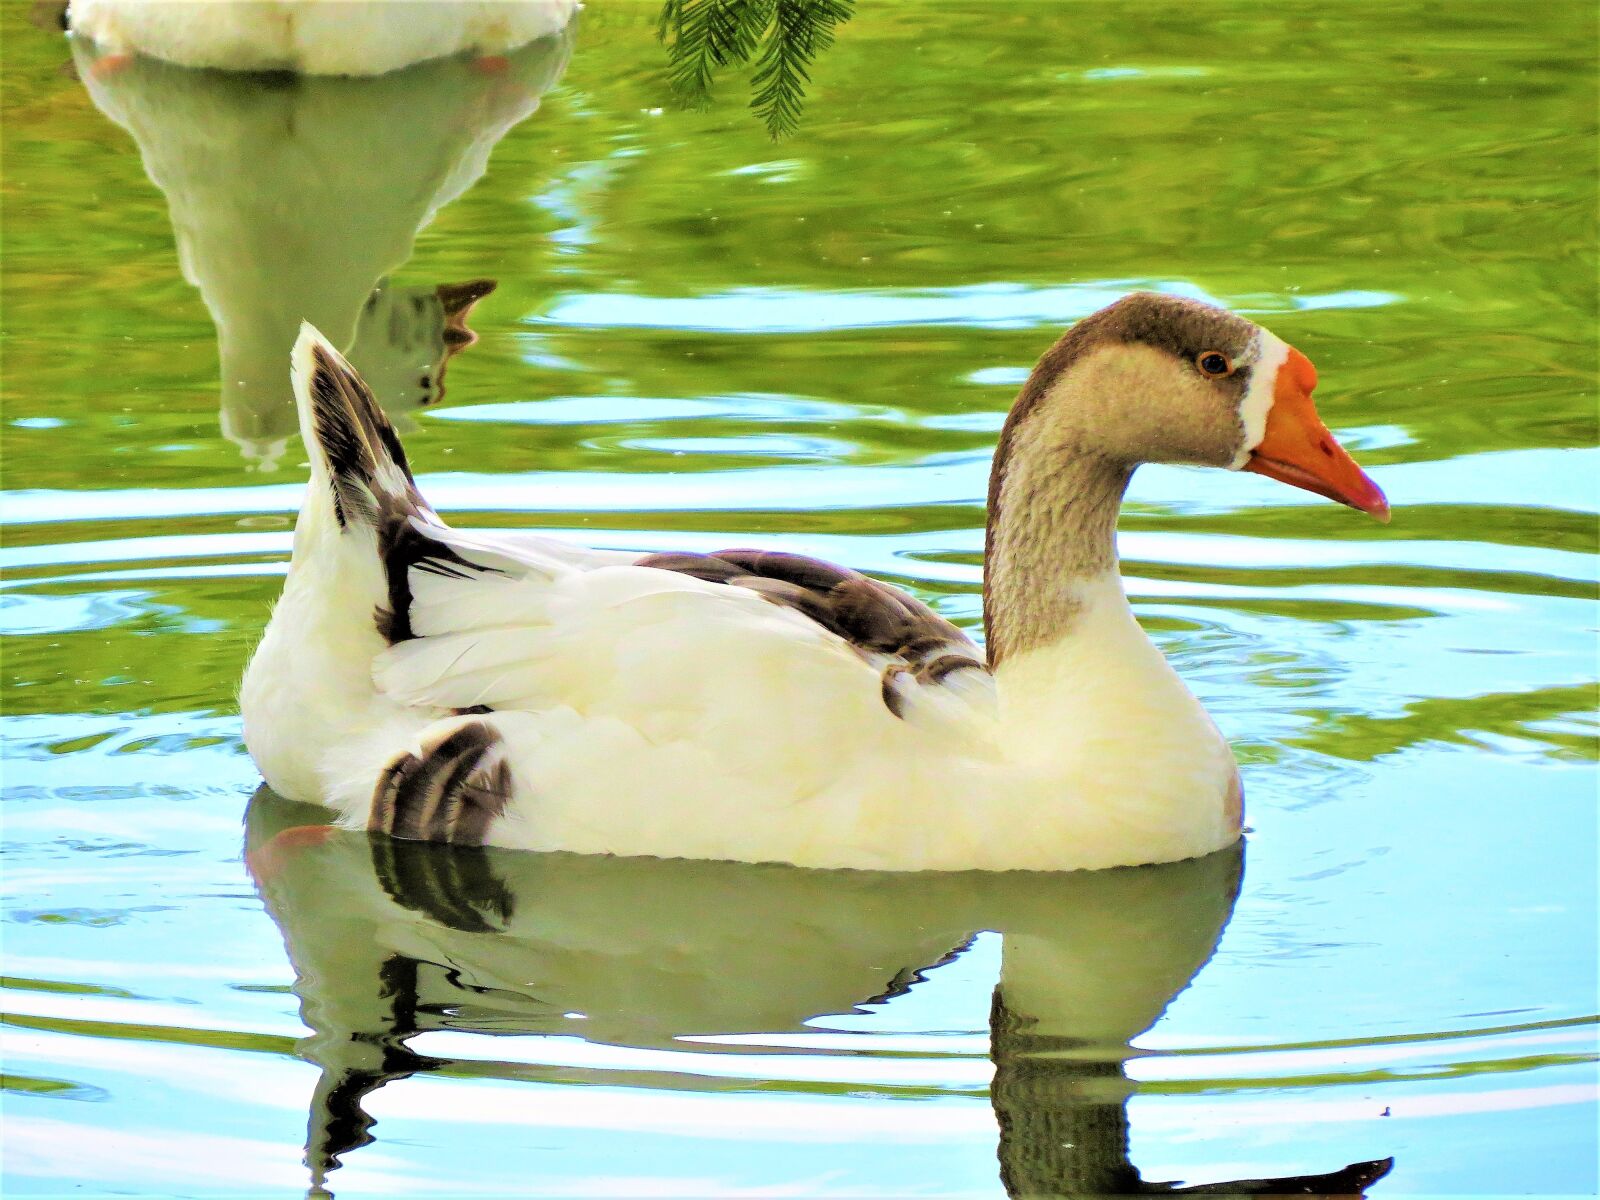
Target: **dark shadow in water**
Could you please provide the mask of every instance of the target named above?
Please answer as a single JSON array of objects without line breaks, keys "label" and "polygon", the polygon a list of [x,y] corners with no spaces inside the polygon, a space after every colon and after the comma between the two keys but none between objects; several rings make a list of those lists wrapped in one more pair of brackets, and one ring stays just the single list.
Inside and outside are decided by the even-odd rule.
[{"label": "dark shadow in water", "polygon": [[565,69],[574,35],[568,30],[512,51],[493,72],[464,56],[432,61],[370,79],[194,70],[143,57],[106,56],[88,38],[72,38],[74,64],[96,106],[134,136],[148,175],[166,196],[184,277],[199,290],[216,325],[221,373],[222,431],[264,470],[276,465],[297,422],[286,364],[301,321],[309,320],[347,353],[393,415],[439,399],[449,358],[474,340],[466,324],[472,305],[494,288],[493,280],[395,289],[386,280],[410,258],[416,233],[484,173],[490,152],[508,130],[532,113]]},{"label": "dark shadow in water", "polygon": [[[391,840],[315,826],[327,811],[284,801],[262,787],[248,809],[246,854],[297,971],[303,1018],[312,1031],[301,1051],[323,1071],[311,1105],[307,1145],[313,1192],[320,1193],[342,1157],[374,1139],[363,1099],[386,1082],[447,1065],[409,1051],[405,1040],[425,1030],[575,1034],[600,1044],[679,1049],[682,1035],[791,1032],[819,1015],[845,1013],[906,991],[986,929],[1003,936],[1002,968],[991,1011],[992,1099],[1000,1127],[1000,1177],[1009,1195],[1358,1193],[1388,1172],[1392,1160],[1352,1164],[1332,1172],[1187,1187],[1144,1181],[1129,1158],[1126,1104],[1136,1087],[1124,1073],[1131,1041],[1150,1027],[1209,959],[1232,911],[1244,862],[1239,848],[1184,863],[1104,872],[915,874],[806,870],[780,866],[524,853]],[[541,1068],[516,1064],[517,1078],[540,1077]]]}]

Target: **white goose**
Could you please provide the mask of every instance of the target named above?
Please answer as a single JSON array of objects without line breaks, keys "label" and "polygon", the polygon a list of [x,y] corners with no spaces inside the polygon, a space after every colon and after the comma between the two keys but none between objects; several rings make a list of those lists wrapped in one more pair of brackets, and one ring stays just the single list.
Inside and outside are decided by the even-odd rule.
[{"label": "white goose", "polygon": [[604,553],[536,535],[490,535],[447,528],[417,491],[400,444],[360,378],[309,325],[294,348],[292,376],[312,469],[285,588],[240,692],[246,743],[274,791],[335,808],[342,823],[402,837],[526,848],[902,870],[1096,868],[1183,859],[1230,845],[1239,835],[1242,791],[1229,745],[1135,620],[1118,578],[1114,533],[1120,500],[1135,467],[1150,460],[1255,470],[1387,519],[1386,499],[1322,426],[1310,399],[1316,373],[1301,353],[1247,320],[1193,300],[1132,294],[1072,327],[1038,362],[1002,431],[991,478],[984,600],[989,652],[911,597],[849,570],[795,555],[738,549],[713,555]]},{"label": "white goose", "polygon": [[138,53],[186,66],[237,71],[286,71],[314,75],[378,75],[427,60],[470,51],[491,58],[564,28],[578,7],[578,0],[387,0],[375,4],[341,0],[72,0],[67,13],[71,32],[92,38],[112,55]]}]

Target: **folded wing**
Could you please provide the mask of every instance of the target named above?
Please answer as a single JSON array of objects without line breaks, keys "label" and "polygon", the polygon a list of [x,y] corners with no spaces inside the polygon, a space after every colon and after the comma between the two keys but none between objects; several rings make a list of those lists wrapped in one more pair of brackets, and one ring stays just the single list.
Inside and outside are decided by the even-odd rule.
[{"label": "folded wing", "polygon": [[654,743],[684,739],[715,742],[732,754],[808,753],[910,732],[981,744],[991,731],[994,689],[980,650],[964,633],[909,596],[858,573],[798,555],[738,550],[709,555],[636,555],[599,553],[540,537],[496,537],[448,529],[419,519],[406,565],[407,620],[393,623],[407,632],[375,662],[375,681],[391,698],[408,705],[531,712],[567,707],[584,717],[622,720]]}]

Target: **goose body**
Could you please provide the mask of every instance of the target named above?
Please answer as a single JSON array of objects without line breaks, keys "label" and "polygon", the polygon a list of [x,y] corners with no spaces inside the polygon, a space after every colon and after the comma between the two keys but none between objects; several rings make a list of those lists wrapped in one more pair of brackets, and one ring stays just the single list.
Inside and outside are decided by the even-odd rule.
[{"label": "goose body", "polygon": [[71,31],[91,38],[110,53],[140,53],[185,66],[236,71],[284,71],[312,75],[376,76],[427,60],[467,52],[490,57],[563,29],[578,6],[577,0],[386,0],[380,3],[359,3],[348,0],[72,0],[68,13]]},{"label": "goose body", "polygon": [[[1078,324],[1040,361],[1003,432],[991,492],[986,582],[987,652],[919,602],[857,573],[795,555],[736,549],[713,555],[643,555],[592,550],[538,535],[493,535],[449,529],[417,491],[398,440],[357,374],[308,326],[294,350],[294,387],[313,466],[286,585],[240,692],[247,746],[275,792],[335,808],[342,823],[401,837],[534,849],[899,870],[1096,868],[1189,858],[1232,844],[1239,832],[1242,789],[1227,742],[1133,617],[1117,574],[1113,536],[1117,507],[1134,465],[1146,457],[1256,468],[1385,515],[1383,497],[1333,442],[1310,408],[1310,363],[1266,331],[1221,310],[1171,297],[1135,295]],[[1190,360],[1216,353],[1229,369],[1212,379]]]}]

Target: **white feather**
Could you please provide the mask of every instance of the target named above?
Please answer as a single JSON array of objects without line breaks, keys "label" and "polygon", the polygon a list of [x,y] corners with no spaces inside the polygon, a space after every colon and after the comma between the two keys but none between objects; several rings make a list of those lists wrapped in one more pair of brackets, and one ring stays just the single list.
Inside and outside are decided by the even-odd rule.
[{"label": "white feather", "polygon": [[1244,436],[1240,448],[1229,469],[1240,470],[1249,462],[1253,450],[1260,444],[1265,436],[1267,421],[1274,403],[1276,385],[1279,369],[1288,358],[1290,346],[1264,328],[1256,334],[1251,361],[1252,373],[1250,385],[1240,405],[1240,418],[1244,428]]},{"label": "white feather", "polygon": [[68,16],[73,30],[116,52],[137,52],[186,66],[241,71],[285,70],[314,75],[379,75],[422,61],[463,52],[498,54],[564,28],[578,7],[577,0],[383,0],[377,3],[342,0],[72,0]]}]

